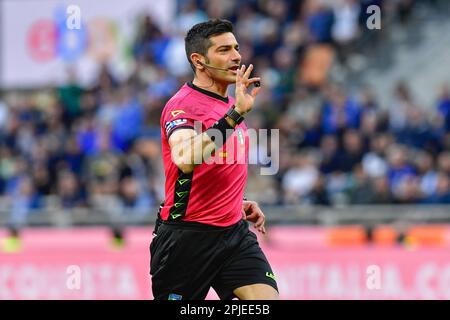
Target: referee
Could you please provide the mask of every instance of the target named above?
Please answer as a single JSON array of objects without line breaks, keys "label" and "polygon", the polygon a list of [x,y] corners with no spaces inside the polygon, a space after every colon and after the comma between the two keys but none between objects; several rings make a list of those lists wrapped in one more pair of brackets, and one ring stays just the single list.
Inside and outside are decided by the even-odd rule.
[{"label": "referee", "polygon": [[[161,115],[162,150],[166,180],[165,185],[165,200],[160,208],[152,242],[150,246],[151,262],[152,289],[154,298],[164,300],[204,300],[211,286],[221,299],[278,299],[278,291],[274,273],[259,245],[255,234],[249,230],[248,221],[253,222],[258,232],[265,233],[265,217],[256,202],[243,200],[247,173],[248,140],[247,129],[243,120],[246,114],[251,111],[259,89],[260,77],[249,78],[254,66],[242,66],[238,44],[233,33],[233,26],[229,21],[217,19],[194,25],[189,31],[185,39],[186,54],[195,75],[193,81],[183,85],[167,103]],[[227,87],[236,83],[235,100],[227,95]]]}]

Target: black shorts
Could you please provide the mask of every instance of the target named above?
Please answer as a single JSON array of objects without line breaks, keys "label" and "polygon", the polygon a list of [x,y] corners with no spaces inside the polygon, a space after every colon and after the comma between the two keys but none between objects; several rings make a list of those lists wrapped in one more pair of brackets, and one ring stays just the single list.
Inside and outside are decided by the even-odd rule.
[{"label": "black shorts", "polygon": [[233,291],[237,288],[252,284],[267,284],[278,290],[273,272],[267,260],[258,243],[256,235],[249,230],[248,222],[242,220],[231,227],[218,227],[192,222],[163,222],[159,227],[150,245],[150,253],[151,257],[150,270],[152,277],[152,289],[154,298],[164,300],[172,299],[193,300],[205,299],[211,286],[216,292],[221,300],[235,298]]}]

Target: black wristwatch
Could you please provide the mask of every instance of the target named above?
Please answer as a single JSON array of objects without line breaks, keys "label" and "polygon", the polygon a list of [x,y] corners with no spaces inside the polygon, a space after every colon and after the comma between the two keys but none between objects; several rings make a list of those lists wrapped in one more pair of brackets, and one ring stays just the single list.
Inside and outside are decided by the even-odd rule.
[{"label": "black wristwatch", "polygon": [[234,105],[227,111],[226,116],[230,117],[236,124],[237,125],[239,125],[244,119],[244,117],[238,112],[234,110],[235,106]]}]

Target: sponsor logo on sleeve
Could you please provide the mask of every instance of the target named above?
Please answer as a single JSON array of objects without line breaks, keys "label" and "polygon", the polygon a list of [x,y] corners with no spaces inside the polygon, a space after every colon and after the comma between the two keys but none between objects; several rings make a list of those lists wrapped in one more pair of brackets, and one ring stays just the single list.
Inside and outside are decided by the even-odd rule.
[{"label": "sponsor logo on sleeve", "polygon": [[172,117],[175,117],[179,115],[179,114],[183,114],[186,112],[182,110],[174,110],[172,111],[171,112]]}]

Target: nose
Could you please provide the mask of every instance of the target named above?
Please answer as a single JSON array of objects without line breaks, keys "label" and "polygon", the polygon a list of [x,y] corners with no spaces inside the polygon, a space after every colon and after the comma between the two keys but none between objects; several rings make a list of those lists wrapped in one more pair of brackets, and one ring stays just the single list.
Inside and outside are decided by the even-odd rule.
[{"label": "nose", "polygon": [[233,55],[232,58],[233,62],[237,63],[239,64],[241,60],[241,56],[239,52],[239,50],[238,52],[235,48],[233,51]]}]

